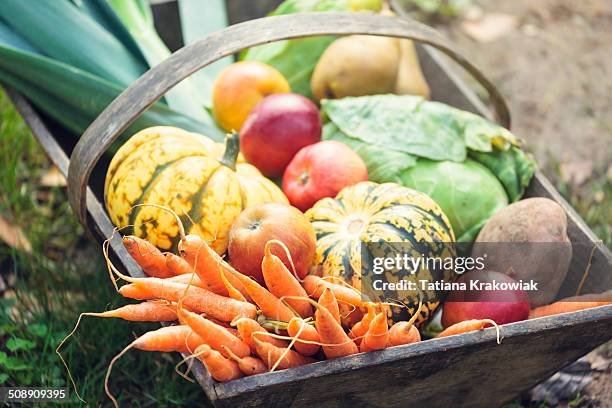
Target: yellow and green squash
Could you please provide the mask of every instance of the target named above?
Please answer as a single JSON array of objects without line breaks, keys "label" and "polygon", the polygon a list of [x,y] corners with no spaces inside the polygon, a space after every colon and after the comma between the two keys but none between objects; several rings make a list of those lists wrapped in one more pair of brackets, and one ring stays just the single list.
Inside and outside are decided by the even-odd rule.
[{"label": "yellow and green squash", "polygon": [[[402,303],[406,306],[391,306],[387,312],[390,322],[406,320],[415,312],[421,296],[423,304],[418,322],[427,321],[440,303],[443,292],[428,290],[421,293],[413,291],[374,291],[377,298],[373,300],[372,291],[362,287],[361,253],[362,243],[375,242],[402,243],[401,250],[416,256],[447,258],[454,256],[454,247],[450,245],[455,239],[449,220],[436,203],[427,195],[394,183],[379,184],[371,182],[363,182],[345,188],[334,198],[324,198],[306,213],[314,228],[317,236],[317,261],[321,266],[323,276],[331,276],[343,279],[347,283],[369,295],[372,300]],[[386,271],[384,277],[387,282],[397,282],[401,279],[414,281],[418,284],[420,279],[452,281],[454,274],[453,270],[430,270],[421,268],[413,275],[404,270]],[[381,256],[381,254],[369,254],[369,256]]]},{"label": "yellow and green squash", "polygon": [[171,209],[179,215],[187,232],[197,234],[207,241],[217,253],[222,254],[227,250],[229,229],[243,208],[267,202],[287,203],[287,199],[279,188],[239,155],[239,139],[237,134],[229,135],[225,146],[203,136],[177,128],[160,126],[142,130],[130,138],[118,151],[110,163],[105,182],[105,204],[112,221],[118,227],[129,227],[122,231],[145,238],[161,249],[170,250],[175,248],[180,238],[177,224],[171,213],[156,207],[137,205],[142,204],[157,204]]}]

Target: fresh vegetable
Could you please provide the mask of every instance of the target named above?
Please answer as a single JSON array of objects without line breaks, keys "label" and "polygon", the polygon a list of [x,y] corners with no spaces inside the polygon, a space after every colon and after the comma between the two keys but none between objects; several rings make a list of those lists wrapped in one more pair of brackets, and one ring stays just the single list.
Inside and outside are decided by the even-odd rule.
[{"label": "fresh vegetable", "polygon": [[426,159],[419,159],[417,165],[406,170],[400,176],[401,184],[425,193],[434,199],[446,213],[459,241],[471,241],[485,223],[491,216],[507,206],[508,202],[507,196],[501,184],[493,174],[483,165],[468,158],[464,162],[442,161],[434,161]]},{"label": "fresh vegetable", "polygon": [[254,336],[254,341],[257,354],[261,359],[270,369],[275,366],[280,369],[284,369],[296,367],[312,363],[317,361],[309,357],[303,356],[295,351],[287,348],[281,348],[267,342],[262,341],[258,338]]},{"label": "fresh vegetable", "polygon": [[166,264],[166,256],[147,240],[132,236],[123,236],[123,243],[127,251],[142,268],[145,273],[149,276],[161,278],[165,278],[175,275],[168,268]]},{"label": "fresh vegetable", "polygon": [[450,326],[445,329],[436,336],[438,338],[462,334],[465,333],[482,330],[490,326],[495,326],[497,330],[497,341],[499,345],[500,341],[500,337],[499,328],[494,320],[487,319],[476,319],[472,320],[468,320],[457,323]]},{"label": "fresh vegetable", "polygon": [[[311,99],[310,81],[312,73],[321,55],[330,44],[334,41],[335,37],[329,36],[320,36],[291,40],[279,41],[251,48],[241,55],[241,59],[259,61],[271,65],[277,69],[287,78],[292,91],[307,97]],[[346,1],[330,0],[287,0],[268,15],[282,15],[294,13],[316,11],[349,11]]]},{"label": "fresh vegetable", "polygon": [[311,356],[317,353],[320,349],[320,338],[316,329],[304,322],[304,320],[298,317],[294,317],[288,322],[287,329],[288,335],[297,339],[294,345],[296,351],[305,356]]},{"label": "fresh vegetable", "polygon": [[202,338],[207,345],[227,356],[226,348],[230,350],[236,355],[240,357],[245,357],[251,354],[248,344],[244,342],[224,327],[216,324],[200,315],[179,307],[177,308],[179,320],[182,324],[188,325],[192,330]]},{"label": "fresh vegetable", "polygon": [[214,82],[212,99],[214,116],[218,124],[227,132],[240,130],[251,111],[265,96],[276,93],[286,93],[290,91],[290,87],[283,75],[271,66],[255,61],[234,63],[223,70]]},{"label": "fresh vegetable", "polygon": [[294,93],[280,93],[265,97],[252,110],[243,125],[240,132],[242,151],[246,159],[268,177],[275,178],[282,176],[285,169],[297,152],[305,146],[321,141],[321,120],[318,109],[309,99]]},{"label": "fresh vegetable", "polygon": [[[265,244],[265,254],[261,264],[262,272],[266,286],[271,293],[280,299],[287,297],[286,301],[288,305],[302,317],[305,318],[312,316],[312,308],[307,301],[297,299],[297,297],[307,298],[307,293],[294,275],[287,268],[279,258],[271,253],[271,246],[278,245],[284,247],[283,242],[272,240]],[[287,249],[287,255],[290,255]]]},{"label": "fresh vegetable", "polygon": [[[327,120],[323,132],[323,140],[337,140],[353,148],[366,164],[370,180],[378,182],[396,182],[429,192],[445,213],[452,214],[452,223],[458,241],[472,241],[480,227],[495,210],[504,206],[507,202],[519,199],[534,173],[535,164],[518,149],[519,142],[509,131],[479,116],[436,102],[430,102],[416,96],[376,95],[322,101],[322,112]],[[431,160],[438,162],[451,161],[465,166],[449,166],[432,164]],[[449,178],[449,171],[459,174],[460,178]],[[479,166],[467,161],[468,157],[484,166]],[[468,208],[464,203],[467,197],[471,204]],[[480,187],[485,181],[487,188]]]},{"label": "fresh vegetable", "polygon": [[189,263],[179,256],[169,252],[165,254],[166,260],[166,266],[171,273],[176,276],[181,275],[190,275],[194,273],[194,269],[189,265]]},{"label": "fresh vegetable", "polygon": [[246,376],[254,375],[263,373],[267,371],[267,366],[258,358],[250,356],[245,357],[241,358],[234,354],[229,348],[225,347],[227,353],[230,359],[236,362],[241,372]]},{"label": "fresh vegetable", "polygon": [[394,324],[389,330],[389,346],[396,346],[409,344],[421,341],[420,333],[416,326],[410,323],[405,321],[401,321]]},{"label": "fresh vegetable", "polygon": [[361,352],[365,352],[379,350],[386,348],[389,342],[389,330],[385,313],[378,313],[370,323],[369,327],[362,340],[359,348]]},{"label": "fresh vegetable", "polygon": [[376,313],[376,307],[371,303],[366,304],[367,312],[362,318],[362,319],[353,325],[350,330],[348,334],[351,339],[359,346],[363,337],[367,332],[369,328],[371,323],[377,314]]},{"label": "fresh vegetable", "polygon": [[[143,55],[148,48],[137,42],[128,29],[105,0],[69,1],[58,1],[46,0],[36,3],[13,0],[6,0],[0,12],[0,80],[24,94],[36,107],[62,125],[74,136],[80,136],[102,110],[130,84],[151,67]],[[168,97],[156,104],[131,126],[126,132],[133,133],[147,127],[162,123],[180,126],[191,130],[203,132],[220,140],[223,135],[198,101],[172,91]]]},{"label": "fresh vegetable", "polygon": [[[350,337],[348,337],[341,325],[327,309],[315,303],[314,304],[316,308],[315,315],[315,326],[320,338],[323,350],[326,358],[331,359],[355,354],[359,351],[356,345]],[[331,289],[325,289],[324,292],[329,290]]]},{"label": "fresh vegetable", "polygon": [[261,268],[267,242],[274,240],[281,241],[288,250],[292,261],[290,262],[285,250],[279,246],[274,245],[270,247],[271,254],[280,258],[286,267],[300,279],[307,275],[315,261],[316,241],[315,233],[309,221],[300,211],[288,205],[277,203],[268,203],[248,208],[242,212],[233,225],[230,231],[228,252],[230,262],[238,271],[255,279],[260,283],[264,282]]},{"label": "fresh vegetable", "polygon": [[254,340],[255,337],[261,341],[268,342],[279,348],[286,348],[288,343],[283,340],[264,334],[268,332],[255,320],[248,318],[238,318],[234,323],[237,327],[240,338],[249,345],[252,353],[256,353],[256,348]]},{"label": "fresh vegetable", "polygon": [[[283,301],[282,301],[271,293],[265,288],[249,277],[236,272],[234,276],[239,278],[249,296],[260,309],[263,315],[271,319],[287,322],[296,315]],[[248,318],[253,316],[244,316]]]},{"label": "fresh vegetable", "polygon": [[429,99],[429,88],[421,71],[414,44],[410,40],[379,36],[352,35],[337,39],[329,46],[321,56],[314,70],[311,80],[311,87],[313,95],[316,100],[342,98],[348,96],[360,96],[393,93],[419,95]]},{"label": "fresh vegetable", "polygon": [[550,303],[556,296],[567,275],[572,255],[572,245],[567,234],[567,217],[562,207],[552,200],[540,196],[519,201],[499,211],[489,219],[480,232],[472,249],[472,256],[478,257],[487,254],[487,267],[507,274],[516,280],[528,281],[533,280],[538,284],[538,290],[529,292],[528,295],[532,308]]},{"label": "fresh vegetable", "polygon": [[194,354],[206,367],[211,376],[217,381],[224,382],[242,377],[242,373],[237,362],[234,361],[225,357],[219,351],[212,349],[208,344],[203,344],[197,348]]},{"label": "fresh vegetable", "polygon": [[184,306],[190,310],[195,312],[204,313],[216,319],[227,322],[231,321],[238,316],[255,318],[256,313],[256,309],[254,305],[221,296],[202,288],[190,286],[184,284],[157,278],[144,278],[142,279],[135,279],[132,283],[125,285],[120,288],[119,293],[125,297],[140,300],[162,299],[172,302],[177,302],[181,299]]},{"label": "fresh vegetable", "polygon": [[164,301],[149,301],[135,304],[129,304],[116,309],[98,313],[88,313],[85,315],[107,318],[118,318],[129,321],[150,322],[168,322],[177,320],[176,307],[175,307]]},{"label": "fresh vegetable", "polygon": [[[150,6],[141,0],[132,1],[116,0],[107,0],[136,42],[149,67],[153,67],[168,58],[172,54],[156,32]],[[171,89],[164,97],[170,106],[199,120],[211,120],[203,106],[203,99],[197,91],[191,78],[187,78]],[[201,104],[196,103],[198,100]]]},{"label": "fresh vegetable", "polygon": [[162,327],[156,330],[148,332],[138,338],[132,343],[134,348],[145,351],[172,352],[193,352],[205,341],[188,326],[182,325],[170,326]]},{"label": "fresh vegetable", "polygon": [[340,313],[339,306],[337,299],[336,299],[332,290],[328,288],[328,289],[324,290],[320,297],[318,299],[318,304],[322,307],[328,310],[337,322],[341,323]]},{"label": "fresh vegetable", "polygon": [[306,211],[322,198],[335,197],[343,188],[368,179],[367,169],[362,159],[349,147],[339,142],[330,140],[303,147],[292,159],[283,176],[282,187],[291,204],[302,211]]},{"label": "fresh vegetable", "polygon": [[612,290],[599,294],[590,294],[565,298],[549,305],[542,306],[532,309],[529,313],[529,317],[530,319],[577,311],[612,304]]},{"label": "fresh vegetable", "polygon": [[505,324],[524,320],[528,318],[530,306],[526,292],[522,289],[510,290],[470,290],[472,282],[479,284],[493,283],[518,284],[515,280],[506,274],[488,270],[474,270],[462,275],[456,282],[465,284],[468,290],[451,291],[447,297],[443,307],[442,326],[447,327],[466,320],[473,320],[490,319],[499,324]]},{"label": "fresh vegetable", "polygon": [[[223,155],[217,153],[222,148],[205,138],[172,128],[149,128],[137,134],[121,147],[109,166],[105,184],[105,200],[107,209],[112,221],[118,226],[133,225],[133,235],[144,237],[159,248],[166,249],[176,248],[179,240],[179,228],[174,217],[158,205],[165,206],[182,216],[189,233],[198,235],[218,253],[223,254],[227,248],[229,229],[243,209],[264,202],[288,202],[279,188],[260,174],[253,166],[239,161],[239,139],[237,134],[228,136]],[[143,205],[154,202],[157,206]]]},{"label": "fresh vegetable", "polygon": [[311,298],[320,299],[325,289],[329,289],[333,292],[334,296],[338,301],[351,305],[355,307],[359,307],[363,305],[362,295],[358,290],[343,285],[330,282],[327,278],[322,278],[315,275],[309,275],[304,278],[302,283],[306,292]]},{"label": "fresh vegetable", "polygon": [[[445,215],[437,204],[423,193],[393,183],[379,184],[368,182],[362,182],[342,190],[335,199],[327,198],[320,201],[305,214],[312,223],[318,238],[317,245],[317,253],[318,261],[322,266],[323,275],[342,278],[358,290],[362,290],[361,279],[361,243],[381,241],[398,243],[404,242],[408,245],[418,245],[418,252],[426,256],[443,258],[453,256],[453,249],[448,245],[427,245],[428,242],[454,242],[454,237],[452,229]],[[387,271],[390,283],[399,279],[412,280],[417,284],[419,279],[442,279],[449,281],[453,278],[453,270],[434,271],[421,268],[413,274],[407,270]],[[388,296],[401,301],[410,309],[418,304],[418,291],[404,291],[387,295],[385,291],[376,291],[373,295],[378,296],[382,302]],[[432,313],[439,305],[443,291],[425,291],[427,312]],[[390,318],[396,321],[406,319],[406,308],[392,305],[389,309]],[[427,319],[430,314],[424,313],[420,321]]]},{"label": "fresh vegetable", "polygon": [[[197,275],[204,285],[206,289],[222,296],[228,296],[229,292],[221,275],[222,265],[223,260],[200,236],[193,234],[182,237],[178,245],[178,250],[182,257]],[[231,274],[229,275],[230,284],[233,284],[234,288],[244,291],[244,289],[240,282]]]}]

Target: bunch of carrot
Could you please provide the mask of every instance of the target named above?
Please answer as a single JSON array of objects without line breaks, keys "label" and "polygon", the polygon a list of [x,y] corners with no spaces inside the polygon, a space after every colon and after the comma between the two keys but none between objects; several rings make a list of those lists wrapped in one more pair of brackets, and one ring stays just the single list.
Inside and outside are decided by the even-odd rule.
[{"label": "bunch of carrot", "polygon": [[[117,402],[109,391],[108,382],[113,363],[131,348],[146,351],[189,353],[188,359],[200,359],[214,379],[223,382],[271,371],[290,368],[328,359],[418,342],[422,339],[415,323],[420,313],[421,303],[410,320],[389,324],[385,304],[365,301],[360,292],[342,281],[326,279],[311,273],[302,280],[271,252],[271,245],[283,247],[291,264],[290,252],[282,242],[273,240],[266,244],[262,267],[265,286],[237,271],[197,235],[185,235],[178,218],[181,236],[177,254],[163,253],[148,241],[134,236],[123,236],[124,247],[149,277],[135,278],[121,274],[108,259],[108,241],[103,247],[108,266],[119,294],[127,298],[145,301],[101,313],[85,313],[80,316],[74,329],[57,349],[73,334],[83,316],[112,317],[132,321],[178,322],[146,333],[132,342],[110,362],[104,388],[115,406]],[[445,329],[438,338],[496,326],[495,322],[486,319],[462,322]],[[115,276],[128,282],[119,288]]]}]

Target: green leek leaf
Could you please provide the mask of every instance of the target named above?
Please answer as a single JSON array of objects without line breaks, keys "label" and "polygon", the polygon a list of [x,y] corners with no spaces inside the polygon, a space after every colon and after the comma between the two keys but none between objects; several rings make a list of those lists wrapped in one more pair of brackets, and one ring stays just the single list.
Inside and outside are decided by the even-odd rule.
[{"label": "green leek leaf", "polygon": [[17,33],[46,55],[126,87],[145,72],[147,67],[135,56],[114,36],[87,14],[83,13],[71,2],[54,0],[39,0],[35,2],[19,0],[3,0],[0,9],[0,16]]},{"label": "green leek leaf", "polygon": [[133,55],[138,56],[142,63],[146,65],[146,61],[133,37],[109,4],[107,0],[71,0],[79,8],[81,12],[90,16],[107,31],[114,35]]},{"label": "green leek leaf", "polygon": [[[168,58],[171,54],[169,50],[158,35],[151,21],[147,18],[143,12],[144,5],[139,5],[137,1],[114,0],[108,0],[113,9],[127,28],[137,43],[149,66],[153,67]],[[204,98],[198,95],[191,79],[188,78],[177,85],[165,95],[165,99],[171,108],[180,111],[214,127],[214,122],[208,113],[204,108],[203,104]]]},{"label": "green leek leaf", "polygon": [[[81,70],[43,56],[39,56],[0,44],[0,79],[22,93],[38,107],[54,119],[77,134],[81,134],[109,103],[123,91],[122,87],[104,79]],[[145,127],[157,125],[171,125],[202,133],[220,142],[225,137],[217,128],[198,121],[186,115],[172,110],[162,104],[158,103],[149,108],[127,131],[133,133]]]}]

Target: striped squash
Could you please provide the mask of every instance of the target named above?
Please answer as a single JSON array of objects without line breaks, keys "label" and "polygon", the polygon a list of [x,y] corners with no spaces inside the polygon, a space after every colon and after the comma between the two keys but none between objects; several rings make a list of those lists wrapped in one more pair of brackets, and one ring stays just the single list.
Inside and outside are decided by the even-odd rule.
[{"label": "striped squash", "polygon": [[247,207],[266,202],[276,202],[287,203],[287,199],[279,188],[239,155],[239,139],[237,134],[229,135],[225,146],[203,136],[172,127],[152,127],[141,131],[130,138],[118,151],[110,163],[105,182],[105,204],[112,221],[118,227],[132,226],[124,231],[147,239],[162,250],[175,249],[179,239],[178,226],[170,213],[158,208],[147,206],[133,207],[139,204],[158,204],[172,209],[180,216],[188,233],[198,234],[210,243],[213,249],[220,254],[227,250],[229,229],[242,210]]},{"label": "striped squash", "polygon": [[[412,255],[444,258],[455,255],[453,245],[439,245],[454,242],[454,235],[449,221],[438,205],[425,194],[393,183],[378,184],[371,182],[363,182],[345,188],[334,198],[324,198],[306,213],[314,227],[317,237],[317,262],[321,265],[323,275],[340,278],[365,294],[372,300],[400,301],[408,307],[390,306],[387,311],[390,323],[407,319],[415,310],[422,295],[423,303],[419,323],[427,320],[438,306],[443,294],[436,291],[424,291],[421,295],[414,291],[373,291],[371,283],[362,285],[361,255],[362,243],[375,242],[402,243],[398,249],[405,253],[409,248]],[[385,274],[386,282],[398,282],[400,278],[418,283],[422,279],[436,279],[453,280],[453,270],[429,270],[421,267],[416,273],[411,274],[405,270],[396,270]],[[385,255],[368,253],[370,257]]]}]

